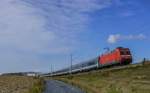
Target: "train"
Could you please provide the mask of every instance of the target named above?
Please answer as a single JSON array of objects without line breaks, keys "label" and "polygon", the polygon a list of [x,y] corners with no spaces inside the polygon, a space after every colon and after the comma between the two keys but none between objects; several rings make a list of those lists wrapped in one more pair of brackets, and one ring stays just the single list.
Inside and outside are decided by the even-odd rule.
[{"label": "train", "polygon": [[114,66],[119,65],[126,65],[132,63],[132,56],[131,52],[129,48],[119,47],[118,47],[113,50],[106,53],[104,53],[93,59],[83,62],[79,63],[80,64],[73,65],[69,67],[56,71],[50,74],[53,76],[56,76],[69,74],[72,73],[70,74],[77,73],[87,71],[89,71],[95,69],[99,69],[101,68]]}]

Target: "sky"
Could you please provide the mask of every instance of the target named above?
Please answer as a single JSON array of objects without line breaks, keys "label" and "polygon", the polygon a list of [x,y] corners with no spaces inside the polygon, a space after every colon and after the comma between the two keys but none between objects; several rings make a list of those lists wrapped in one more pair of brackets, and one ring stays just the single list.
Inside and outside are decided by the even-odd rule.
[{"label": "sky", "polygon": [[70,66],[70,55],[73,54],[73,64],[75,64],[91,59],[100,55],[105,52],[104,48],[108,46],[111,50],[119,46],[126,47],[130,48],[133,56],[134,61],[132,62],[137,62],[143,59],[144,57],[148,59],[150,58],[150,37],[149,39],[150,33],[150,5],[149,7],[150,1],[148,0],[0,0],[0,73],[15,72],[24,72],[28,71],[45,72],[49,72],[52,64],[53,70],[63,69],[62,68]]}]

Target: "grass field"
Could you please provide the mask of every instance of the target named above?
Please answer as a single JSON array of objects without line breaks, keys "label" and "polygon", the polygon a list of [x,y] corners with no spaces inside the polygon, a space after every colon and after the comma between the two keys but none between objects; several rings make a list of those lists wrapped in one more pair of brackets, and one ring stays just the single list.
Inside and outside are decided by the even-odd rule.
[{"label": "grass field", "polygon": [[55,79],[58,79],[68,83],[79,87],[88,93],[150,93],[150,64],[145,65],[132,67],[131,68],[127,68],[118,70],[102,71],[99,70],[99,71],[92,72],[80,74],[69,76],[58,77]]},{"label": "grass field", "polygon": [[0,93],[42,93],[41,91],[43,90],[43,86],[42,82],[44,82],[40,79],[31,77],[15,76],[0,76]]}]

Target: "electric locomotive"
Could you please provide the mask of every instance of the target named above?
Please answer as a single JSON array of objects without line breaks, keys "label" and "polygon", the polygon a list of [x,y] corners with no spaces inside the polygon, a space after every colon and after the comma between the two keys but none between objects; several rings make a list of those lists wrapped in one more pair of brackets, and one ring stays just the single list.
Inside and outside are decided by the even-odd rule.
[{"label": "electric locomotive", "polygon": [[108,53],[102,54],[99,58],[99,62],[100,66],[104,67],[102,66],[104,66],[116,64],[123,64],[121,65],[130,64],[132,61],[132,56],[129,48],[117,47],[119,48],[117,48],[114,50]]}]

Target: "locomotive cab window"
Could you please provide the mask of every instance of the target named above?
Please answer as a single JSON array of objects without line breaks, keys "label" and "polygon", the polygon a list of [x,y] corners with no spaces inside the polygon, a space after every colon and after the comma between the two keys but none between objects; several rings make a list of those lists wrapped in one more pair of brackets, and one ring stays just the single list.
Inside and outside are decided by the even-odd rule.
[{"label": "locomotive cab window", "polygon": [[125,52],[128,54],[126,55],[130,55],[131,54],[130,51]]},{"label": "locomotive cab window", "polygon": [[120,51],[121,56],[122,55],[126,55],[125,51]]},{"label": "locomotive cab window", "polygon": [[130,51],[120,51],[120,54],[123,55],[130,55]]}]

